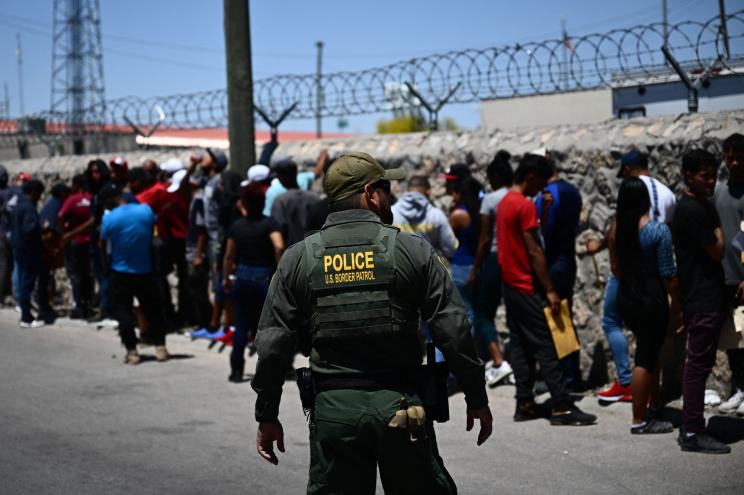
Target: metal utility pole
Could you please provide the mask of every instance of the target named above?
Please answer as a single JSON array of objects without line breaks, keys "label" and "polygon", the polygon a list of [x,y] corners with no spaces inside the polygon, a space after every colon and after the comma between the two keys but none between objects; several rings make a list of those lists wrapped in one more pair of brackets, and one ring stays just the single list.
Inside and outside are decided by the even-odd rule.
[{"label": "metal utility pole", "polygon": [[24,107],[23,86],[22,63],[21,35],[18,32],[16,35],[17,42],[16,55],[17,59],[18,75],[19,86],[18,90],[19,94],[19,108],[20,116],[24,116]]},{"label": "metal utility pole", "polygon": [[662,13],[663,35],[663,46],[668,49],[668,15],[667,0],[662,0]]},{"label": "metal utility pole", "polygon": [[565,16],[561,16],[561,23],[562,43],[563,47],[562,52],[562,70],[561,72],[562,88],[564,91],[568,89],[568,60],[567,62],[568,54],[568,45],[569,41],[568,34],[566,28],[566,21]]},{"label": "metal utility pole", "polygon": [[719,7],[720,23],[719,32],[723,40],[723,45],[724,51],[723,56],[724,60],[728,60],[730,56],[730,49],[728,32],[727,27],[727,18],[726,13],[725,4],[724,0],[719,0]]},{"label": "metal utility pole", "polygon": [[249,10],[249,0],[223,0],[227,77],[228,113],[228,128],[230,152],[230,169],[244,175],[247,169],[256,163],[255,148],[255,140],[252,67]]},{"label": "metal utility pole", "polygon": [[9,94],[8,85],[7,81],[4,81],[4,118],[10,118],[10,105]]},{"label": "metal utility pole", "polygon": [[317,54],[316,79],[316,137],[321,139],[322,135],[321,120],[323,99],[322,88],[322,51],[324,45],[322,41],[316,42]]}]

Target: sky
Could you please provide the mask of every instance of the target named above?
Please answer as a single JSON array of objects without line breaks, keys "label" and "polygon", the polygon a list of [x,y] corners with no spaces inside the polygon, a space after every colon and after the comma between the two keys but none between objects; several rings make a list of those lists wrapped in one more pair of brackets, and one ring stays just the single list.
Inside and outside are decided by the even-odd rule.
[{"label": "sky", "polygon": [[[362,1],[336,0],[252,0],[250,6],[254,79],[280,74],[315,73],[317,40],[324,43],[323,73],[371,68],[425,55],[465,48],[481,48],[561,37],[560,18],[564,16],[570,37],[661,20],[661,1],[555,0],[488,1],[388,0]],[[226,87],[222,0],[100,0],[104,74],[107,100],[131,95],[143,97],[217,89]],[[3,0],[0,4],[0,84],[7,83],[11,115],[19,115],[19,90],[15,34],[21,34],[24,111],[28,113],[49,109],[53,2],[49,0]],[[670,23],[682,20],[706,20],[718,14],[718,0],[668,0]],[[479,104],[446,105],[439,117],[452,117],[461,127],[474,128],[479,124]],[[374,132],[376,121],[388,115],[349,116],[346,132],[361,133]],[[313,119],[288,120],[281,128],[291,130],[314,130]],[[326,132],[337,132],[337,118],[328,118],[322,123]],[[744,8],[744,0],[726,0],[729,12]]]}]

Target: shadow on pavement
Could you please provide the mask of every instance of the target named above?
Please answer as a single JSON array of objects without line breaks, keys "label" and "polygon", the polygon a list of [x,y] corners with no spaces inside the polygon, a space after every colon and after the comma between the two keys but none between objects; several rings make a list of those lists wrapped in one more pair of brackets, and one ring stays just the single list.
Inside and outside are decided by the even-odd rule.
[{"label": "shadow on pavement", "polygon": [[[170,354],[169,360],[179,360],[192,359],[196,356],[189,354]],[[141,363],[157,362],[154,355],[144,354],[140,354]]]}]

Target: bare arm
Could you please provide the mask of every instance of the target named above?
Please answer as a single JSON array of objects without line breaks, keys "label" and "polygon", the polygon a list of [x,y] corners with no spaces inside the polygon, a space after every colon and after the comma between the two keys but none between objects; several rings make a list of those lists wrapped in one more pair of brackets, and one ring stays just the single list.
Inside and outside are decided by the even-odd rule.
[{"label": "bare arm", "polygon": [[549,213],[552,206],[554,202],[554,198],[552,193],[546,191],[542,193],[542,208],[540,221],[540,225],[541,231],[543,238],[547,238],[548,223]]},{"label": "bare arm", "polygon": [[682,331],[683,329],[681,317],[682,308],[679,293],[679,281],[676,275],[669,279],[665,279],[664,282],[665,287],[671,299],[669,312],[670,316],[670,328],[672,328],[678,333]]},{"label": "bare arm", "polygon": [[187,170],[185,175],[181,181],[177,190],[176,194],[187,200],[191,200],[191,192],[190,179],[196,168],[199,162],[194,161],[192,160]]},{"label": "bare arm", "polygon": [[489,251],[492,239],[493,231],[493,223],[490,215],[480,215],[481,228],[475,256],[472,269],[467,283],[474,288],[477,284],[479,271]]},{"label": "bare arm", "polygon": [[235,273],[235,268],[236,252],[237,248],[234,238],[228,238],[225,255],[223,261],[223,284],[227,293],[232,287],[232,279],[229,277]]},{"label": "bare arm", "polygon": [[206,230],[202,227],[199,231],[196,244],[196,248],[193,262],[194,266],[200,266],[203,262],[207,241],[207,235]]},{"label": "bare arm", "polygon": [[453,229],[457,229],[466,228],[470,225],[471,220],[470,216],[467,211],[461,209],[457,209],[459,210],[451,211],[449,219],[450,225]]},{"label": "bare arm", "polygon": [[94,219],[91,215],[91,218],[84,223],[73,229],[64,233],[62,240],[64,244],[68,244],[69,240],[88,231],[95,223]]},{"label": "bare arm", "polygon": [[709,244],[704,245],[706,251],[711,259],[718,262],[722,261],[724,256],[725,248],[725,242],[722,230],[719,226],[714,230],[714,234],[716,238],[716,242]]},{"label": "bare arm", "polygon": [[323,149],[318,156],[314,170],[314,174],[316,178],[321,176],[327,162],[329,158],[328,149]]},{"label": "bare arm", "polygon": [[531,229],[523,233],[531,266],[536,276],[546,293],[547,298],[551,308],[554,313],[558,312],[560,308],[560,299],[554,288],[553,284],[548,271],[547,264],[543,250],[539,240],[537,229]]},{"label": "bare arm", "polygon": [[285,245],[282,233],[278,231],[270,233],[270,239],[273,245],[275,254],[276,261],[278,264],[285,250]]},{"label": "bare arm", "polygon": [[613,222],[608,232],[606,237],[606,241],[609,252],[610,258],[610,262],[611,270],[614,275],[617,275],[617,261],[615,240],[616,238],[616,221]]}]

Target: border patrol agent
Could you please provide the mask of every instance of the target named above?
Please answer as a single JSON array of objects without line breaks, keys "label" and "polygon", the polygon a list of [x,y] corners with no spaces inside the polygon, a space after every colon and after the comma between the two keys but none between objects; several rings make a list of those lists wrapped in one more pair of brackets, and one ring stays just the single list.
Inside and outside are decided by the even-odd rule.
[{"label": "border patrol agent", "polygon": [[476,356],[465,307],[441,259],[423,238],[391,228],[390,181],[404,179],[404,169],[386,169],[366,153],[352,153],[339,157],[329,168],[323,183],[332,209],[322,229],[287,249],[272,279],[257,331],[258,363],[252,386],[258,395],[254,414],[258,423],[257,448],[261,457],[274,464],[279,463],[273,447],[284,453],[283,432],[278,413],[283,382],[298,347],[310,356],[314,401],[310,413],[310,494],[375,493],[377,465],[385,493],[453,494],[457,490],[438,453],[432,421],[422,407],[422,394],[417,377],[423,369],[418,327],[421,317],[428,325],[434,342],[441,351],[464,392],[467,405],[467,431],[471,430],[477,417],[481,425],[477,442],[480,446],[492,433],[492,419],[485,390],[483,362]]}]

